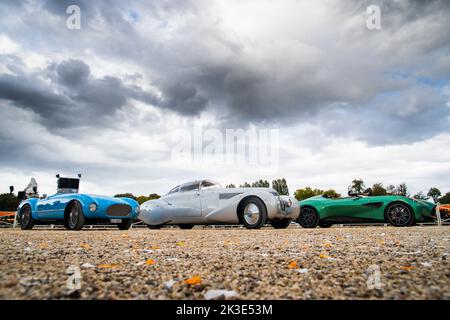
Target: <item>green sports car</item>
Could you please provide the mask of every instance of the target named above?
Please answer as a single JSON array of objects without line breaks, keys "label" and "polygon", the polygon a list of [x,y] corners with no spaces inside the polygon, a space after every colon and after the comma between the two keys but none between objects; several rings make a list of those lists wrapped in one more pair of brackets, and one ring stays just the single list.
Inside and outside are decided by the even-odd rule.
[{"label": "green sports car", "polygon": [[304,228],[329,227],[333,224],[337,223],[341,224],[345,223],[366,222],[385,222],[397,227],[410,226],[419,221],[432,221],[435,213],[435,204],[426,201],[414,199],[402,196],[364,196],[351,194],[347,197],[335,198],[330,198],[323,196],[317,196],[309,198],[299,202],[301,209],[297,222]]}]

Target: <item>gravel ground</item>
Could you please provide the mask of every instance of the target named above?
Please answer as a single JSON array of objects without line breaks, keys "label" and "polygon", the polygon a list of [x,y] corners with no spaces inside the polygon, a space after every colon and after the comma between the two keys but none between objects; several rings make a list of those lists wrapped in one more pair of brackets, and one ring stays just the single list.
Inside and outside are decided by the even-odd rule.
[{"label": "gravel ground", "polygon": [[[159,230],[135,229],[127,231],[105,230],[86,230],[79,232],[70,232],[63,230],[40,230],[26,231],[7,229],[0,230],[0,299],[201,299],[218,297],[216,290],[228,290],[218,298],[250,299],[450,299],[450,227],[423,227],[397,228],[381,227],[337,227],[326,229],[304,229],[293,227],[283,230],[266,229],[256,230],[234,229],[196,229],[190,230],[168,229]],[[79,290],[67,287],[78,274],[70,275],[70,266],[80,267],[81,286]]]}]

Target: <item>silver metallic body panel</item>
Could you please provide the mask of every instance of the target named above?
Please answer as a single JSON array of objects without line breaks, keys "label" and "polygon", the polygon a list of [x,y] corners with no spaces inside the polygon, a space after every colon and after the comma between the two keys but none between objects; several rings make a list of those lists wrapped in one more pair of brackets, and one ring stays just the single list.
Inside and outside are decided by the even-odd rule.
[{"label": "silver metallic body panel", "polygon": [[[298,202],[294,197],[286,196],[279,196],[274,189],[268,188],[228,188],[214,187],[196,190],[182,191],[167,194],[159,199],[148,201],[142,204],[138,219],[149,225],[178,224],[238,224],[237,208],[243,199],[250,196],[260,198],[264,203],[266,207],[269,220],[284,218],[296,219],[300,212]],[[282,201],[291,203],[290,207],[283,205]]]}]

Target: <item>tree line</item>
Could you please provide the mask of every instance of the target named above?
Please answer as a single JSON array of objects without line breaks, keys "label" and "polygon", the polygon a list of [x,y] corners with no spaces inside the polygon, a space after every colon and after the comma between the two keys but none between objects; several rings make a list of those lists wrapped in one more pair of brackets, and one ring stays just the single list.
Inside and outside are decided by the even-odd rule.
[{"label": "tree line", "polygon": [[[413,195],[409,193],[408,188],[405,183],[395,186],[390,184],[385,187],[382,182],[375,183],[371,186],[367,187],[362,179],[354,179],[348,189],[353,193],[370,196],[397,195],[411,197],[421,200],[427,200],[432,199],[435,203],[450,204],[450,192],[443,194],[437,187],[431,187],[426,194],[421,191]],[[277,191],[280,195],[289,195],[289,189],[285,178],[273,180],[271,184],[269,181],[260,179],[252,183],[245,182],[238,187],[241,188],[259,188],[257,187],[267,188],[271,187]],[[308,187],[297,189],[293,195],[299,201],[318,195],[324,195],[330,198],[337,198],[342,196],[333,189],[324,190],[308,186]],[[15,211],[21,201],[12,193],[0,194],[0,211]],[[131,193],[116,194],[114,197],[128,197],[134,199],[140,204],[152,199],[159,199],[160,195],[153,193],[146,196],[144,195],[136,196]],[[237,186],[233,183],[226,185],[226,188],[234,188]]]}]

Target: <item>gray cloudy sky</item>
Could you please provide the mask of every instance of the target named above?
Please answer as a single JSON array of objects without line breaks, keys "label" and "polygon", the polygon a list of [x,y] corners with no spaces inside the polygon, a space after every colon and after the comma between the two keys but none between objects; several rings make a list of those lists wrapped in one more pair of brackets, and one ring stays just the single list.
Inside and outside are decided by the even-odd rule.
[{"label": "gray cloudy sky", "polygon": [[[30,0],[25,1],[1,1],[0,9],[0,192],[6,192],[11,184],[23,189],[31,176],[37,179],[42,194],[54,191],[54,174],[74,175],[79,172],[84,174],[83,191],[108,194],[129,191],[139,194],[163,193],[177,183],[196,178],[211,177],[225,184],[286,177],[291,191],[306,186],[334,188],[343,193],[353,178],[361,177],[369,184],[380,182],[391,184],[407,183],[413,193],[434,186],[450,192],[450,1],[299,1],[295,0],[151,1],[94,1]],[[170,158],[174,147],[173,134],[176,129],[192,130],[195,125],[223,130],[230,128],[274,128],[280,130],[279,167],[266,170],[250,165],[231,166],[212,162],[188,163]],[[381,30],[370,31],[366,26],[366,9],[371,3],[381,7]],[[66,26],[66,7],[75,3],[81,7],[81,30],[69,30]]]}]

